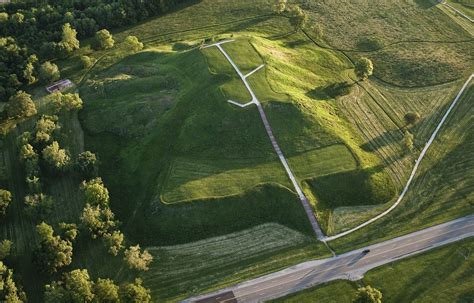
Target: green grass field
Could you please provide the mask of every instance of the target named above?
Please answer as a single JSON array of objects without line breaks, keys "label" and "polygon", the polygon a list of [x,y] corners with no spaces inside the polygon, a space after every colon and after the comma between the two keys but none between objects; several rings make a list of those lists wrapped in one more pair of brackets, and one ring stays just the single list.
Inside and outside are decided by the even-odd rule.
[{"label": "green grass field", "polygon": [[349,303],[354,299],[357,288],[366,285],[370,285],[382,291],[383,297],[383,302],[471,302],[474,298],[472,286],[474,279],[472,251],[474,247],[474,239],[468,239],[461,242],[442,247],[432,251],[374,269],[365,274],[364,278],[358,282],[338,281],[332,282],[283,298],[277,299],[272,302],[296,302],[300,303],[315,302],[327,303],[332,302]]},{"label": "green grass field", "polygon": [[395,211],[370,226],[345,237],[334,241],[330,244],[339,251],[344,251],[383,239],[389,238],[472,213],[474,209],[472,190],[474,180],[465,177],[472,175],[474,167],[472,153],[466,152],[473,148],[473,135],[472,128],[468,127],[472,122],[472,107],[469,101],[473,95],[473,85],[468,89],[446,121],[437,138],[430,148],[422,163],[413,183],[405,198]]},{"label": "green grass field", "polygon": [[[315,209],[315,213],[326,232],[332,234],[353,227],[389,207],[405,182],[415,157],[430,135],[445,109],[474,65],[470,25],[453,21],[453,17],[427,0],[399,2],[378,0],[376,6],[359,0],[334,3],[328,0],[301,3],[311,16],[306,32],[294,32],[286,17],[272,15],[272,0],[204,0],[115,33],[116,45],[112,50],[93,51],[86,40],[74,56],[59,62],[63,76],[75,81],[84,103],[84,110],[63,125],[60,140],[75,154],[85,149],[98,153],[101,162],[100,173],[110,191],[112,209],[123,223],[121,227],[130,243],[150,248],[156,260],[149,272],[142,275],[145,285],[151,288],[156,301],[174,301],[270,272],[306,260],[326,256],[330,252],[315,240],[298,198],[274,152],[255,106],[241,109],[227,103],[228,99],[244,103],[250,98],[243,84],[223,55],[216,48],[198,49],[203,39],[231,38],[237,40],[223,46],[245,74],[263,63],[265,67],[248,80],[263,105],[276,137],[296,176]],[[339,252],[473,212],[472,191],[473,158],[465,151],[473,149],[472,122],[472,87],[445,126],[438,141],[433,145],[406,200],[393,214],[373,225],[330,244]],[[1,150],[9,185],[17,198],[0,232],[15,242],[17,271],[29,291],[37,298],[42,291],[31,275],[31,249],[35,243],[33,224],[20,215],[25,191],[12,142],[15,135],[33,125],[27,120],[10,134]],[[87,267],[93,276],[110,277],[122,282],[133,275],[117,258],[108,258],[100,242],[80,241],[75,251],[73,267]],[[76,219],[82,207],[78,192],[79,179],[73,176],[48,182],[48,186],[57,201],[52,222]],[[375,63],[375,77],[354,85],[349,95],[335,99],[324,93],[326,85],[355,79],[352,61],[360,55],[369,56]],[[417,110],[422,120],[409,130],[415,135],[415,150],[412,155],[403,152],[404,113]],[[146,44],[145,50],[131,55],[123,46],[124,37],[133,34]],[[38,86],[31,89],[41,113],[49,111],[43,88]],[[84,53],[98,60],[90,69],[82,69],[79,58]],[[323,26],[324,36],[319,39],[312,27],[316,24]],[[340,289],[352,289],[354,285],[346,283]]]}]

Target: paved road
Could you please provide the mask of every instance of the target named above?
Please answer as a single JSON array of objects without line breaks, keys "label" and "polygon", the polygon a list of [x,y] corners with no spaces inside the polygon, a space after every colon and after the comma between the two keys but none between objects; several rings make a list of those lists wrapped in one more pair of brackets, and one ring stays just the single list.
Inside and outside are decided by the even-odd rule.
[{"label": "paved road", "polygon": [[232,59],[222,47],[221,44],[232,42],[235,40],[226,40],[214,44],[205,46],[204,48],[212,47],[214,46],[218,48],[228,60],[244,83],[252,98],[250,102],[243,104],[230,100],[228,102],[241,107],[245,107],[254,104],[256,105],[268,136],[270,139],[271,143],[295,189],[302,204],[313,229],[318,239],[323,241],[325,237],[315,217],[311,206],[308,200],[304,194],[293,173],[282,151],[277,142],[263,108],[260,102],[251,88],[247,80],[248,77],[263,67],[263,65],[258,67],[247,75],[244,75],[233,61]]},{"label": "paved road", "polygon": [[[365,272],[373,268],[398,260],[444,245],[469,237],[474,236],[474,215],[465,217],[390,240],[359,249],[331,258],[302,263],[278,272],[239,284],[211,294],[185,300],[184,302],[261,302],[283,296],[326,282],[338,279],[356,280],[361,278]],[[365,255],[362,251],[370,248],[370,252]],[[220,297],[229,298],[221,300]],[[198,301],[203,299],[207,301]]]}]

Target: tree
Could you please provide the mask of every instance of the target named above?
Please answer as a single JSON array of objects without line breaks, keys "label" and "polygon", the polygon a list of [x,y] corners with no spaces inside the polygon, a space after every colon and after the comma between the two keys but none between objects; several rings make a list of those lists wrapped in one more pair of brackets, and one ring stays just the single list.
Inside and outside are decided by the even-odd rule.
[{"label": "tree", "polygon": [[36,82],[37,80],[37,78],[35,76],[35,69],[33,64],[31,63],[27,63],[23,72],[23,76],[26,80],[28,85],[29,84],[32,84]]},{"label": "tree", "polygon": [[40,119],[36,122],[35,127],[35,141],[38,143],[48,143],[51,141],[53,132],[60,128],[59,127],[56,123],[58,121],[58,117],[56,116],[42,115]]},{"label": "tree", "polygon": [[125,255],[124,259],[127,263],[129,267],[133,269],[145,271],[149,270],[149,266],[153,260],[153,258],[151,254],[146,250],[145,249],[142,253],[140,247],[138,244],[135,246],[130,246],[129,249],[125,250]]},{"label": "tree", "polygon": [[6,212],[8,207],[12,201],[12,195],[8,190],[0,189],[0,215],[2,216],[6,215]]},{"label": "tree", "polygon": [[98,205],[92,207],[90,204],[86,204],[85,208],[83,210],[80,220],[84,227],[90,232],[93,239],[102,236],[110,231],[117,223],[114,219],[114,215],[109,207],[102,207]]},{"label": "tree", "polygon": [[297,5],[293,5],[295,6],[292,6],[289,12],[290,13],[289,20],[290,24],[294,27],[295,31],[295,32],[303,28],[307,22],[308,18],[307,14]]},{"label": "tree", "polygon": [[60,73],[57,65],[48,61],[46,61],[41,65],[39,73],[40,78],[43,83],[50,83],[56,81],[60,79]]},{"label": "tree", "polygon": [[414,145],[414,136],[409,131],[405,131],[404,136],[404,145],[407,152],[409,152],[413,151]]},{"label": "tree", "polygon": [[381,303],[382,301],[382,293],[378,290],[370,286],[366,286],[366,287],[359,288],[356,293],[356,298],[352,301],[355,303]]},{"label": "tree", "polygon": [[126,48],[136,52],[137,51],[142,50],[144,46],[142,42],[140,42],[136,36],[127,36],[125,40],[125,42]]},{"label": "tree", "polygon": [[62,30],[62,38],[61,42],[60,42],[67,54],[69,54],[80,47],[80,43],[78,39],[77,38],[77,33],[75,29],[71,27],[72,26],[68,23],[67,23],[63,25]]},{"label": "tree", "polygon": [[91,67],[93,64],[94,63],[92,59],[88,56],[84,56],[86,55],[82,56],[81,55],[81,60],[83,67],[83,68],[87,69]]},{"label": "tree", "polygon": [[84,269],[76,269],[64,274],[62,280],[63,281],[53,281],[52,283],[45,286],[45,302],[63,302],[80,303],[91,302],[94,298],[93,288],[95,284],[91,280],[88,271]]},{"label": "tree", "polygon": [[9,17],[8,13],[4,12],[0,12],[0,23],[5,23],[7,22]]},{"label": "tree", "polygon": [[19,91],[10,98],[6,108],[8,117],[13,118],[20,118],[34,116],[37,112],[36,107],[34,103],[31,98],[31,96],[23,91]]},{"label": "tree", "polygon": [[75,240],[77,236],[78,232],[77,225],[73,223],[66,223],[62,222],[58,224],[61,231],[61,237],[70,241],[71,242]]},{"label": "tree", "polygon": [[52,143],[43,149],[42,154],[44,160],[54,169],[58,171],[65,171],[69,167],[71,160],[68,151],[64,149],[60,149],[58,141],[53,141]]},{"label": "tree", "polygon": [[40,219],[43,220],[49,216],[53,210],[54,202],[53,198],[40,192],[41,193],[36,193],[25,196],[24,201],[26,208],[28,214],[36,219]]},{"label": "tree", "polygon": [[26,131],[17,137],[16,142],[18,147],[20,148],[24,145],[28,144],[30,141],[32,137],[30,132]]},{"label": "tree", "polygon": [[412,126],[416,124],[416,122],[420,119],[420,115],[418,113],[414,112],[410,112],[404,115],[404,119],[407,125],[412,125]]},{"label": "tree", "polygon": [[83,103],[82,99],[80,98],[79,94],[75,93],[71,93],[63,94],[60,92],[56,92],[50,95],[52,106],[53,104],[54,110],[57,114],[58,113],[62,111],[68,112],[82,109]]},{"label": "tree", "polygon": [[28,160],[37,160],[38,158],[38,156],[32,145],[31,145],[28,143],[21,146],[20,151],[20,159],[23,163],[24,162]]},{"label": "tree", "polygon": [[274,7],[274,9],[277,14],[281,14],[286,11],[287,7],[287,0],[278,0]]},{"label": "tree", "polygon": [[1,242],[0,243],[0,261],[2,261],[9,256],[10,256],[13,242],[7,239],[5,239]]},{"label": "tree", "polygon": [[72,257],[73,251],[72,242],[66,239],[66,240],[57,235],[55,237],[53,228],[49,225],[43,222],[36,226],[37,231],[40,241],[40,245],[35,252],[35,261],[41,270],[51,273],[55,272],[60,268],[69,265],[72,261]]},{"label": "tree", "polygon": [[95,284],[94,287],[95,300],[98,302],[120,302],[119,293],[119,288],[112,280],[108,279],[103,279],[99,278]]},{"label": "tree", "polygon": [[137,278],[138,279],[135,279],[134,283],[129,283],[125,284],[122,288],[121,296],[122,302],[127,303],[147,303],[151,302],[151,299],[150,290],[142,286],[142,280]]},{"label": "tree", "polygon": [[83,152],[78,155],[77,164],[76,164],[78,169],[84,176],[88,178],[97,176],[98,172],[98,170],[99,162],[95,154],[89,151],[84,151],[86,152]]},{"label": "tree", "polygon": [[113,38],[113,37],[108,30],[104,29],[100,30],[101,31],[96,32],[95,36],[94,47],[97,49],[108,49],[113,47],[115,42]]},{"label": "tree", "polygon": [[104,236],[104,241],[108,248],[108,252],[116,257],[120,251],[124,246],[123,247],[124,235],[119,231],[115,231],[111,233],[106,233]]},{"label": "tree", "polygon": [[17,287],[15,282],[13,279],[13,270],[7,268],[1,260],[0,262],[0,283],[1,287],[0,292],[0,301],[8,303],[19,303],[26,302],[26,294],[22,290]]},{"label": "tree", "polygon": [[99,177],[88,181],[84,181],[81,186],[81,188],[84,194],[85,199],[85,203],[95,206],[101,206],[105,207],[108,206],[109,200],[109,194],[108,190],[104,185],[102,179]]},{"label": "tree", "polygon": [[358,77],[362,80],[364,80],[373,74],[373,64],[371,60],[365,57],[361,57],[356,61],[355,66],[355,72],[357,76]]}]

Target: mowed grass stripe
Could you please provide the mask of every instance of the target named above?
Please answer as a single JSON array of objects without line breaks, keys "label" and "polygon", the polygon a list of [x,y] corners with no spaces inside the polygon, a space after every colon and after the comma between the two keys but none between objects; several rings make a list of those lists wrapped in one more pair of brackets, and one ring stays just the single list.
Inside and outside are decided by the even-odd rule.
[{"label": "mowed grass stripe", "polygon": [[387,239],[426,227],[445,222],[465,215],[474,213],[474,178],[467,177],[474,175],[474,154],[470,151],[474,150],[474,132],[472,127],[473,121],[474,108],[470,102],[474,94],[474,87],[472,84],[461,98],[451,114],[427,153],[413,182],[405,198],[395,210],[384,218],[373,224],[371,228],[366,228],[332,242],[332,246],[339,252],[364,246],[377,240]]},{"label": "mowed grass stripe", "polygon": [[[239,232],[187,244],[163,247],[152,247],[148,248],[155,257],[160,260],[160,264],[153,264],[149,272],[142,274],[152,291],[154,298],[167,302],[172,301],[202,292],[205,289],[217,288],[230,283],[236,283],[245,277],[252,276],[258,273],[262,274],[267,271],[269,265],[278,262],[282,265],[304,256],[310,253],[308,249],[311,246],[313,251],[318,251],[321,246],[315,245],[314,239],[278,224],[269,223]],[[285,253],[289,248],[295,249],[289,256]]]}]

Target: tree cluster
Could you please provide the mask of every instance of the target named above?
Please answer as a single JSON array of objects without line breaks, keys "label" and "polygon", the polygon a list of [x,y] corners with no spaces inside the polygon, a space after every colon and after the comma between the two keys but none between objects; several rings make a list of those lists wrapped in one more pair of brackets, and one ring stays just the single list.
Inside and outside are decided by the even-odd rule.
[{"label": "tree cluster", "polygon": [[99,278],[94,282],[86,269],[76,269],[64,274],[61,280],[53,282],[45,286],[44,302],[71,302],[76,303],[99,302],[113,302],[136,303],[134,302],[146,303],[151,302],[150,290],[144,287],[141,280],[137,279],[132,283],[127,283],[119,286],[112,280]]},{"label": "tree cluster", "polygon": [[1,260],[0,263],[0,302],[6,302],[17,303],[26,302],[26,295],[16,284],[13,278],[13,270],[8,268]]},{"label": "tree cluster", "polygon": [[[131,0],[111,1],[107,0],[65,1],[45,1],[25,0],[0,6],[0,100],[5,101],[24,85],[31,84],[37,81],[41,69],[42,76],[53,75],[41,81],[51,81],[58,76],[50,66],[40,66],[37,60],[41,61],[58,58],[63,58],[79,47],[79,39],[94,36],[99,29],[111,29],[135,24],[149,17],[167,12],[170,8],[191,0],[159,0],[139,1]],[[111,39],[106,39],[105,47],[110,46]]]}]

